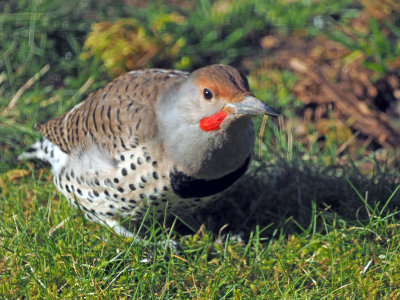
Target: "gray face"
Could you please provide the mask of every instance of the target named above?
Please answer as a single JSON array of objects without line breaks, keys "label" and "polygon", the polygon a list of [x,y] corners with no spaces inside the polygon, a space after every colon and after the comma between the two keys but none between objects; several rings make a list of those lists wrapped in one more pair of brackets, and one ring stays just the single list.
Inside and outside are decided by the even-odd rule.
[{"label": "gray face", "polygon": [[[251,155],[254,144],[254,135],[252,123],[249,114],[235,111],[235,104],[239,104],[250,94],[239,72],[230,67],[215,66],[201,69],[195,72],[186,80],[182,84],[175,87],[159,101],[160,111],[158,115],[161,139],[164,140],[167,153],[180,169],[187,174],[200,178],[209,179],[221,177],[237,169]],[[202,126],[205,118],[212,125]],[[231,82],[236,78],[240,82]],[[235,76],[230,73],[234,72]]]}]

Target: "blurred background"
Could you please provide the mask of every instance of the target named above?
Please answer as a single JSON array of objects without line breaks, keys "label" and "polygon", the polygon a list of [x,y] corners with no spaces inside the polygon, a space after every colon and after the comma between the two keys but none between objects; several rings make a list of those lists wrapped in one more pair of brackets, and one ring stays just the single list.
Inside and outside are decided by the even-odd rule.
[{"label": "blurred background", "polygon": [[[232,214],[225,213],[226,218],[243,220],[238,231],[257,222],[265,225],[271,222],[282,224],[292,217],[300,224],[309,222],[309,215],[317,208],[329,210],[352,219],[362,202],[359,196],[369,192],[369,199],[377,203],[386,201],[399,183],[400,107],[400,3],[396,0],[302,0],[216,0],[185,1],[99,0],[15,0],[0,2],[0,169],[3,196],[7,195],[9,183],[17,183],[29,188],[28,179],[41,179],[50,183],[49,171],[33,172],[33,168],[17,162],[16,155],[40,136],[33,129],[33,125],[64,112],[112,79],[126,71],[149,67],[172,68],[190,71],[209,64],[220,63],[233,65],[247,75],[253,93],[280,112],[280,119],[262,122],[262,118],[256,120],[257,139],[255,152],[257,157],[249,174],[241,183],[250,189],[232,190],[228,203],[220,204],[215,213],[226,210],[223,205],[236,208]],[[400,197],[398,192],[390,203],[397,207]],[[217,224],[217,228],[226,223],[225,219]]]}]

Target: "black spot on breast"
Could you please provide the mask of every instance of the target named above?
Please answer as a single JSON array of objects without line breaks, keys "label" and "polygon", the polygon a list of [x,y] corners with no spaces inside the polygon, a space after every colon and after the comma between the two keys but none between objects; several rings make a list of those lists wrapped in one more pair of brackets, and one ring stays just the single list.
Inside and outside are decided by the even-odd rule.
[{"label": "black spot on breast", "polygon": [[135,185],[133,184],[129,184],[129,186],[130,190],[135,191],[136,189]]},{"label": "black spot on breast", "polygon": [[123,176],[127,176],[127,174],[128,174],[126,169],[124,167],[121,171],[121,173]]},{"label": "black spot on breast", "polygon": [[182,172],[178,171],[171,172],[170,177],[171,185],[173,190],[176,194],[182,198],[204,197],[216,194],[223,191],[231,185],[243,175],[247,169],[250,161],[250,157],[248,157],[244,164],[239,168],[235,171],[220,178],[212,180],[197,179],[193,177],[187,175]]},{"label": "black spot on breast", "polygon": [[119,183],[119,179],[118,178],[114,178],[113,182],[114,180],[114,183]]},{"label": "black spot on breast", "polygon": [[151,160],[150,154],[147,152],[144,153],[144,157],[145,157],[147,162],[150,162]]}]

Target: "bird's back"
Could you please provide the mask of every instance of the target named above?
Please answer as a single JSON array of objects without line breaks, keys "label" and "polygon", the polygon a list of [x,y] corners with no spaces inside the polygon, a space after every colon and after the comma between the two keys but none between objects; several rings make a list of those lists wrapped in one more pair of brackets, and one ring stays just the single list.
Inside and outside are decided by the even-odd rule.
[{"label": "bird's back", "polygon": [[89,95],[86,99],[64,114],[41,124],[35,128],[63,151],[68,154],[77,149],[84,149],[94,144],[98,144],[112,154],[121,150],[129,149],[155,137],[157,133],[157,126],[154,105],[159,96],[164,94],[173,86],[187,78],[188,73],[171,70],[152,69],[137,71],[133,71],[117,78],[101,89]]}]

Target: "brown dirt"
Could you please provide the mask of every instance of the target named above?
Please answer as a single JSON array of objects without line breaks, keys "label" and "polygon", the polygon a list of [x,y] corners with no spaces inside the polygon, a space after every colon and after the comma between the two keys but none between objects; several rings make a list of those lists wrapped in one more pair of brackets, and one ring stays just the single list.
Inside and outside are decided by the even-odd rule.
[{"label": "brown dirt", "polygon": [[292,90],[293,94],[305,104],[305,110],[301,112],[306,123],[313,122],[318,130],[318,124],[329,119],[330,109],[334,120],[340,120],[351,128],[353,133],[371,139],[381,146],[390,149],[400,144],[400,126],[399,122],[400,112],[400,78],[394,74],[389,75],[375,82],[371,80],[373,73],[362,65],[364,57],[360,56],[355,59],[346,61],[346,57],[350,54],[349,50],[339,44],[320,36],[309,40],[293,36],[289,37],[280,37],[272,35],[264,37],[261,41],[262,47],[268,51],[268,57],[264,58],[262,66],[263,72],[274,69],[291,70],[296,76],[298,80]]}]

